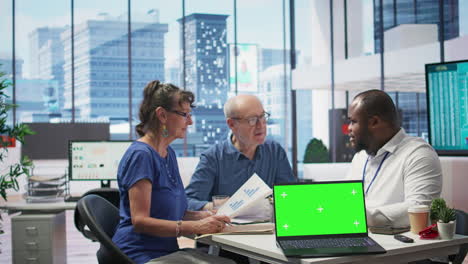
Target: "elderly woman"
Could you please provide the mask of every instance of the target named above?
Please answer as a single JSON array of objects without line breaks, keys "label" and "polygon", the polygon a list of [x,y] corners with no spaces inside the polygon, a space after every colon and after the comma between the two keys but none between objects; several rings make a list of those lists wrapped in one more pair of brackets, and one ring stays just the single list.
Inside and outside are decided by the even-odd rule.
[{"label": "elderly woman", "polygon": [[120,222],[114,235],[113,240],[128,256],[138,263],[145,263],[153,259],[161,257],[179,251],[177,237],[184,235],[213,233],[220,232],[230,220],[227,216],[214,216],[210,211],[187,211],[187,200],[179,172],[175,153],[169,144],[176,139],[185,137],[188,126],[192,124],[191,111],[195,97],[191,92],[182,90],[173,85],[152,81],[145,88],[139,114],[141,123],[136,126],[136,130],[140,137],[137,141],[133,142],[122,158],[118,170],[118,184],[121,197],[120,204]]}]

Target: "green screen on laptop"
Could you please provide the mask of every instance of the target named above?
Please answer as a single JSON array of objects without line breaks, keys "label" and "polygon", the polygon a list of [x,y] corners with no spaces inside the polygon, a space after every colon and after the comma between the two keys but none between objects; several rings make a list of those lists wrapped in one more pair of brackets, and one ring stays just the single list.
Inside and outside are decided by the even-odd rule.
[{"label": "green screen on laptop", "polygon": [[367,232],[364,200],[362,182],[350,182],[348,183],[329,183],[289,185],[280,185],[274,186],[274,196],[276,224],[276,231],[277,237],[290,236],[319,235],[363,233]]}]

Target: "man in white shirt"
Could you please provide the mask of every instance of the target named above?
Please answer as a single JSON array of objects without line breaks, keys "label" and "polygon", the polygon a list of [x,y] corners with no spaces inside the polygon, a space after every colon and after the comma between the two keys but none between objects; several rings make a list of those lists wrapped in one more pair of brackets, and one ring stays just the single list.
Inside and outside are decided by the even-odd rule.
[{"label": "man in white shirt", "polygon": [[423,204],[430,205],[432,199],[440,196],[442,185],[441,165],[438,156],[430,145],[421,138],[408,136],[400,125],[397,112],[392,100],[388,94],[379,90],[370,90],[357,94],[348,110],[350,142],[357,151],[352,161],[351,167],[347,179],[363,179],[368,222],[370,226],[382,226],[405,227],[409,225],[407,210],[410,205]]}]

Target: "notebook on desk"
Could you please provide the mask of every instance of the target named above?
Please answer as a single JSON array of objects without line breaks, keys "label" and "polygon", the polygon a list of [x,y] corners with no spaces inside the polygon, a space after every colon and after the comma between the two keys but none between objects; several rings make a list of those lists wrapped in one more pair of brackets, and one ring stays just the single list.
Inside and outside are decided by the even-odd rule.
[{"label": "notebook on desk", "polygon": [[387,251],[368,236],[363,186],[361,181],[341,181],[339,182],[321,182],[275,185],[273,189],[276,239],[278,245],[287,257],[321,257],[358,254],[379,254]]}]

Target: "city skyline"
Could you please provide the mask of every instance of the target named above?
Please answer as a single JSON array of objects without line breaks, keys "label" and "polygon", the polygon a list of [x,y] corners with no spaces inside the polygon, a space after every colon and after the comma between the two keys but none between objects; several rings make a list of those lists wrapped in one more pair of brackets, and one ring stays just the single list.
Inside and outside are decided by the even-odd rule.
[{"label": "city skyline", "polygon": [[[113,125],[128,121],[128,72],[127,23],[120,17],[112,17],[101,12],[98,19],[88,19],[75,25],[75,114],[77,118],[89,120],[107,118]],[[189,131],[188,136],[196,152],[224,139],[228,132],[222,108],[228,97],[234,94],[229,82],[237,79],[229,73],[230,53],[227,38],[228,33],[226,21],[227,15],[193,13],[186,16],[186,89],[193,91],[196,95],[198,107],[194,111],[194,126]],[[46,118],[57,118],[57,114],[61,113],[61,120],[65,120],[71,116],[71,66],[70,45],[71,29],[67,26],[60,27],[38,27],[28,33],[30,70],[34,70],[33,79],[22,78],[32,84],[45,81],[43,86],[36,87],[43,90],[44,97],[33,104],[29,99],[19,102],[26,106],[20,113],[20,118],[30,121],[50,121]],[[134,120],[137,119],[138,108],[142,90],[147,81],[153,79],[164,80],[167,75],[173,80],[177,80],[176,75],[181,73],[180,65],[166,59],[165,34],[169,34],[168,25],[160,21],[158,10],[151,10],[151,23],[132,22],[132,109]],[[273,113],[268,135],[288,146],[288,135],[286,126],[290,127],[287,106],[289,100],[289,83],[285,86],[283,71],[284,55],[283,49],[262,48],[257,44],[247,44],[238,43],[238,49],[251,45],[256,52],[253,60],[244,61],[253,54],[239,54],[238,69],[242,69],[246,66],[250,67],[252,76],[260,76],[265,89],[259,91],[260,81],[256,80],[251,84],[250,92],[256,93],[262,91],[260,99],[264,101],[266,110]],[[26,90],[24,82],[20,79],[17,86]],[[273,72],[267,75],[261,75],[263,71]],[[60,105],[60,110],[55,107],[54,102]],[[145,61],[152,63],[144,66]],[[182,35],[178,41],[182,43]],[[277,101],[282,96],[284,100]]]},{"label": "city skyline", "polygon": [[[127,49],[125,42],[127,19],[127,3],[131,4],[132,32],[136,27],[138,21],[145,20],[167,24],[167,32],[164,36],[162,61],[156,68],[161,69],[158,79],[176,81],[181,79],[176,76],[181,74],[181,32],[179,20],[182,16],[182,3],[185,3],[185,13],[187,17],[195,13],[199,13],[226,16],[225,23],[225,38],[222,42],[229,47],[236,40],[239,49],[243,45],[252,47],[246,57],[252,61],[244,64],[242,58],[238,64],[236,88],[240,92],[250,92],[261,95],[265,103],[265,108],[270,108],[273,114],[269,126],[270,135],[284,136],[282,143],[289,147],[287,141],[290,136],[289,132],[291,114],[298,110],[291,109],[287,91],[291,90],[291,84],[283,79],[289,78],[290,70],[287,65],[288,61],[283,59],[284,54],[289,57],[288,40],[287,5],[282,6],[280,1],[272,3],[267,12],[263,12],[265,0],[261,0],[250,2],[238,1],[236,6],[237,24],[236,30],[237,38],[234,39],[234,27],[233,22],[234,6],[212,0],[199,4],[195,1],[175,2],[168,3],[158,10],[157,6],[163,6],[161,1],[112,1],[100,1],[96,3],[89,0],[75,2],[74,10],[75,22],[75,75],[73,80],[75,84],[75,113],[79,116],[98,117],[102,114],[92,114],[91,110],[84,110],[81,106],[93,103],[83,101],[80,93],[84,82],[101,82],[97,78],[102,78],[106,73],[102,72],[96,76],[92,76],[98,72],[89,70],[82,71],[88,67],[94,67],[83,65],[92,61],[92,57],[99,54],[91,54],[88,58],[79,52],[91,53],[96,51],[87,44],[78,31],[79,25],[95,20],[96,16],[100,16],[100,21],[115,21],[106,23],[112,24],[117,21],[122,24],[121,35],[109,41],[109,53],[115,49],[122,53],[121,63],[125,64],[125,53]],[[33,89],[34,81],[38,84],[36,88],[44,91],[42,98],[34,98],[34,107],[23,107],[17,110],[21,119],[21,112],[54,109],[53,99],[55,88],[61,88],[58,69],[53,67],[54,52],[49,52],[55,44],[53,40],[42,48],[37,49],[41,60],[48,61],[41,66],[46,74],[38,77],[32,65],[38,65],[29,56],[28,52],[37,53],[29,45],[28,39],[31,32],[38,28],[59,26],[69,30],[71,10],[68,2],[59,2],[50,10],[39,14],[34,11],[34,4],[26,6],[23,1],[17,0],[15,10],[16,18],[15,33],[15,58],[24,62],[17,69],[17,99],[21,98],[23,92]],[[354,45],[362,45],[360,52],[353,49],[353,56],[345,57],[344,46],[341,42],[344,38],[342,21],[343,17],[343,8],[340,1],[334,1],[335,39],[335,50],[336,78],[337,97],[339,101],[334,107],[339,108],[344,107],[345,97],[341,95],[340,80],[348,78],[348,73],[341,66],[358,64],[357,56],[366,72],[366,62],[376,61],[373,49],[376,38],[374,31],[375,20],[369,21],[369,17],[373,17],[374,0],[364,0],[359,8],[362,13],[362,18],[354,12],[356,7],[355,1],[348,1],[348,26],[354,26],[348,33],[348,37],[355,38],[347,44]],[[296,0],[296,7],[296,43],[296,55],[300,50],[300,56],[297,57],[298,68],[306,66],[317,61],[317,54],[329,60],[330,54],[329,35],[330,27],[329,13],[325,11],[330,6],[328,2]],[[426,120],[420,116],[425,115],[424,109],[413,109],[415,105],[420,105],[424,104],[422,93],[405,94],[403,89],[393,96],[403,109],[404,120],[408,121],[405,126],[416,127],[416,131],[425,130],[425,125],[418,122],[416,126],[407,117],[417,115],[416,119]],[[105,77],[112,81],[116,77],[123,78],[120,86],[119,96],[122,100],[118,103],[113,94],[100,94],[101,98],[113,98],[117,107],[123,110],[118,113],[114,111],[107,111],[106,115],[111,116],[116,114],[123,117],[128,116],[128,101],[125,100],[126,93],[128,97],[128,80],[129,76],[125,77],[125,69],[129,66],[121,65],[122,67],[116,71],[109,69],[114,75]],[[197,99],[202,105],[209,106],[213,101],[219,111],[225,98],[219,98],[217,102],[208,98],[210,93],[203,95],[198,90],[215,91],[212,87],[208,88],[193,88],[185,87],[198,93]],[[459,17],[458,24],[460,36],[465,35],[467,21],[465,11],[468,4],[460,2],[458,6],[453,7],[459,9]],[[217,89],[221,97],[233,96],[232,73],[232,63],[230,73],[218,80],[228,80],[228,88]],[[63,74],[68,74],[64,81],[71,82],[70,69],[71,53],[69,45],[63,55],[67,65]],[[309,96],[310,105],[316,105],[317,100],[323,101],[322,110],[330,108],[329,97]],[[314,82],[325,87],[330,75],[325,71],[321,71],[319,78],[313,78]],[[325,45],[319,46],[318,52],[312,49],[317,49],[316,45],[302,40],[317,40],[315,32],[320,32]],[[328,131],[328,126],[316,125],[326,123],[317,121],[313,113],[316,109],[306,112],[315,125],[308,127],[322,127]],[[388,30],[389,35],[406,37],[405,27],[398,27],[394,30]],[[233,54],[229,48],[226,56],[205,63],[223,61],[223,66],[233,62],[228,57]],[[392,71],[398,67],[386,67],[393,57],[386,56],[385,78],[391,77]],[[278,55],[279,62],[272,65],[268,69],[264,67],[268,59]],[[0,47],[0,53],[4,54],[11,50],[8,37],[10,31],[6,30],[7,34],[7,45]],[[133,93],[144,87],[144,83],[132,83]],[[136,72],[132,77],[134,82],[139,78],[146,79],[149,77],[142,77],[140,72]],[[132,52],[140,52],[141,48],[135,42],[132,46]],[[208,135],[213,135],[218,129],[212,124],[213,131],[202,131]],[[134,107],[138,104],[138,94],[132,94]],[[319,23],[321,31],[311,26],[310,22]],[[111,42],[120,43],[119,49],[112,46]],[[9,23],[1,23],[0,28],[7,28]],[[432,39],[426,38],[427,43],[438,43]],[[197,135],[197,138],[206,141],[204,135]],[[457,42],[447,41],[446,47]],[[0,21],[8,21],[8,16],[4,16]],[[209,119],[196,120],[201,124]],[[313,131],[313,135],[327,138]],[[195,67],[195,73],[201,73],[200,69]],[[222,112],[215,110],[217,116],[221,116]],[[207,116],[214,113],[209,113],[200,108]],[[219,126],[225,126],[219,118]],[[241,77],[242,72],[250,73]],[[353,34],[354,30],[359,30],[358,34]],[[105,47],[98,52],[106,52]],[[70,93],[65,96],[70,101]],[[310,5],[311,9],[301,8]],[[50,4],[56,1],[46,0]],[[420,25],[412,28],[424,28]],[[133,117],[137,111],[133,108]],[[134,72],[139,67],[132,67]],[[386,82],[387,87],[393,82]],[[321,9],[312,11],[313,7]],[[304,92],[315,93],[315,90]],[[59,104],[65,101],[58,99]],[[368,82],[368,86],[376,84]],[[268,50],[276,51],[269,54]],[[185,71],[184,76],[190,77]],[[435,26],[425,28],[431,28],[432,32]],[[449,50],[446,56],[451,56]],[[178,85],[184,85],[179,80]],[[105,92],[100,88],[99,93]],[[410,104],[416,100],[417,104]],[[70,110],[70,103],[66,107]],[[144,15],[152,12],[150,16]],[[285,72],[286,76],[280,77]],[[67,87],[72,87],[68,82]],[[373,69],[369,73],[374,74]],[[351,86],[349,91],[354,90]],[[187,54],[191,52],[190,48]]]}]

